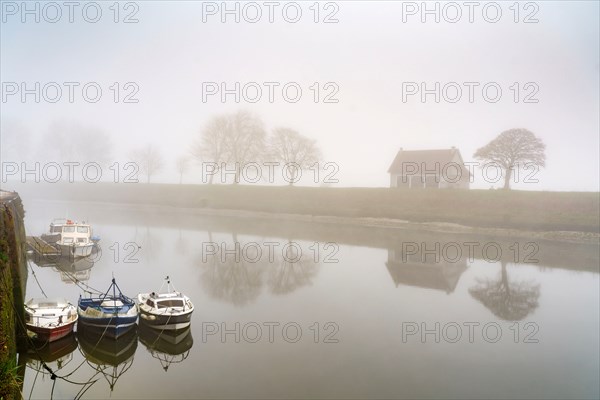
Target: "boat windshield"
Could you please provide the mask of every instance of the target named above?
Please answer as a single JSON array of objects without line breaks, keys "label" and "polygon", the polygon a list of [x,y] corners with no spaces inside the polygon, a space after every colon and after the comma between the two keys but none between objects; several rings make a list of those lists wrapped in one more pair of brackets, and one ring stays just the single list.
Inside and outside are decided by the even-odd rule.
[{"label": "boat windshield", "polygon": [[121,300],[106,300],[101,303],[102,308],[103,307],[120,307],[124,305]]},{"label": "boat windshield", "polygon": [[158,308],[179,307],[183,307],[184,305],[183,300],[179,299],[170,299],[166,300],[161,300],[157,302],[157,304]]},{"label": "boat windshield", "polygon": [[37,304],[38,309],[39,308],[55,308],[59,306],[58,302],[41,302]]},{"label": "boat windshield", "polygon": [[78,226],[77,228],[77,232],[80,233],[88,233],[89,230],[87,226]]},{"label": "boat windshield", "polygon": [[70,233],[74,233],[75,231],[75,226],[64,226],[62,229],[63,232]]}]

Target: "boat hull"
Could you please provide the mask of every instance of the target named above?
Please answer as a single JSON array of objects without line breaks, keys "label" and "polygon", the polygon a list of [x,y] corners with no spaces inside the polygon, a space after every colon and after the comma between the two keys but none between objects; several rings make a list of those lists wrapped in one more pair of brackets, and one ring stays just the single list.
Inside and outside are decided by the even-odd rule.
[{"label": "boat hull", "polygon": [[175,314],[159,314],[150,312],[140,309],[140,323],[143,323],[149,327],[161,330],[179,330],[187,328],[191,325],[191,319],[192,311]]},{"label": "boat hull", "polygon": [[70,334],[73,330],[73,328],[77,320],[72,321],[56,327],[41,327],[30,324],[27,324],[27,329],[36,334],[36,340],[41,341],[48,342],[52,342],[60,339]]},{"label": "boat hull", "polygon": [[111,338],[116,339],[122,336],[136,326],[137,317],[125,316],[101,317],[102,318],[87,317],[79,313],[79,320],[81,324],[85,325],[86,329],[92,330]]},{"label": "boat hull", "polygon": [[91,243],[84,245],[75,246],[71,245],[67,245],[58,243],[58,247],[59,247],[63,256],[66,256],[78,258],[83,257],[87,257],[91,255],[95,245],[94,243]]},{"label": "boat hull", "polygon": [[123,297],[86,298],[88,299],[80,298],[77,310],[79,317],[79,321],[89,329],[99,331],[105,336],[116,339],[128,332],[135,326],[138,316],[138,307],[133,301],[122,296]]}]

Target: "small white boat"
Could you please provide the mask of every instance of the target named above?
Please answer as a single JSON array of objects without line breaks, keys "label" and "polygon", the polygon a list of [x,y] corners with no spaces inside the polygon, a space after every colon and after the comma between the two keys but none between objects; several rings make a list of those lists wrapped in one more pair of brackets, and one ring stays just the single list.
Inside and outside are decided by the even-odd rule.
[{"label": "small white boat", "polygon": [[25,305],[25,316],[27,329],[36,334],[39,341],[51,342],[61,338],[72,332],[75,323],[78,319],[76,307],[63,298],[52,299],[42,298],[32,298]]},{"label": "small white boat", "polygon": [[78,223],[68,220],[66,224],[62,226],[61,237],[57,244],[60,249],[63,256],[78,257],[87,257],[91,254],[96,244],[92,240],[92,229],[90,225],[85,223]]},{"label": "small white boat", "polygon": [[138,294],[138,301],[140,313],[140,322],[146,324],[150,327],[161,330],[179,330],[189,327],[191,323],[191,318],[194,308],[190,298],[181,293],[176,291],[172,286],[168,275],[165,279],[167,286],[167,291],[161,293],[164,283],[159,292],[143,293]]}]

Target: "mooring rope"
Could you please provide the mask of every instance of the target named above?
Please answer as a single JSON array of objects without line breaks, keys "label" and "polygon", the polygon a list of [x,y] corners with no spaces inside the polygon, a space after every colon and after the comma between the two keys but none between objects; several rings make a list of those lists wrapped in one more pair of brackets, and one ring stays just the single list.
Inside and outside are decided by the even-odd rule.
[{"label": "mooring rope", "polygon": [[39,281],[32,266],[31,265],[31,261],[29,260],[27,260],[29,266],[32,274],[41,292],[44,296],[46,298],[48,298]]},{"label": "mooring rope", "polygon": [[[69,383],[79,385],[86,385],[91,383],[89,381],[84,383],[72,381],[65,378],[56,374],[46,363],[43,358],[34,344],[32,339],[26,334],[25,336],[29,343],[31,348],[32,348],[40,360],[42,364],[43,368],[50,372],[52,380],[60,379],[64,380]],[[20,317],[20,315],[14,303],[13,299],[8,296],[12,307],[17,317],[17,321],[22,328],[25,333],[27,330],[26,324],[24,322]],[[4,290],[8,290],[5,283]],[[31,392],[30,397],[31,399]],[[33,386],[32,389],[33,392]]]}]

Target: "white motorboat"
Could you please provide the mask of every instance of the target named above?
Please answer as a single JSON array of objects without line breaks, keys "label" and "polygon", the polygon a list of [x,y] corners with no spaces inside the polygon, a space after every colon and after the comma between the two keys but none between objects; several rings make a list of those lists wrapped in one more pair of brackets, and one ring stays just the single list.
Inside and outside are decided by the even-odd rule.
[{"label": "white motorboat", "polygon": [[68,220],[66,224],[62,226],[61,237],[57,244],[60,249],[63,256],[78,257],[86,257],[90,255],[96,244],[92,240],[92,229],[90,225],[85,223],[79,223]]},{"label": "white motorboat", "polygon": [[140,313],[140,322],[146,324],[150,327],[161,330],[179,330],[189,327],[191,323],[191,317],[194,307],[189,297],[175,290],[171,284],[168,275],[165,279],[167,286],[167,292],[161,292],[162,286],[158,293],[155,292],[138,294],[138,301]]},{"label": "white motorboat", "polygon": [[67,335],[73,331],[74,324],[78,319],[76,307],[63,298],[52,299],[40,298],[34,298],[25,303],[26,328],[36,334],[38,340],[49,342],[57,340]]}]

